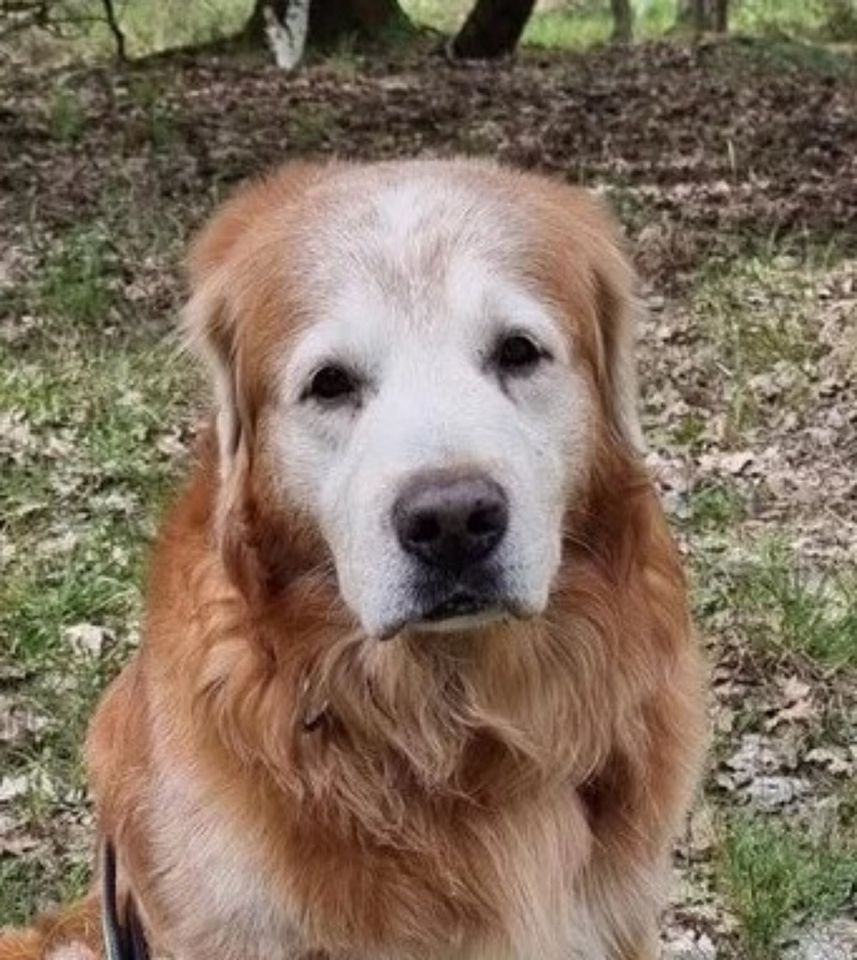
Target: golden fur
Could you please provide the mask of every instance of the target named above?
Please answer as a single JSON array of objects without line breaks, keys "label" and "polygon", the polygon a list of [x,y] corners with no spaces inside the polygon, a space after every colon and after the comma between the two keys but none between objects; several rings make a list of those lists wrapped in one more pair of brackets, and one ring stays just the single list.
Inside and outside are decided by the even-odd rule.
[{"label": "golden fur", "polygon": [[[300,208],[303,189],[341,168],[292,167],[238,194],[204,231],[191,256],[194,334],[222,372],[219,387],[238,408],[237,423],[219,425],[220,442],[234,449],[235,467],[226,473],[213,427],[202,441],[192,480],[165,524],[152,559],[144,644],[105,695],[92,725],[86,754],[101,831],[118,845],[122,893],[133,893],[156,954],[198,960],[323,957],[374,960],[529,960],[575,956],[589,960],[652,960],[656,955],[656,922],[670,847],[695,785],[703,740],[703,696],[679,561],[650,481],[631,448],[622,413],[632,391],[632,278],[605,215],[584,193],[487,165],[449,164],[449,176],[477,180],[540,220],[541,241],[528,264],[533,278],[567,317],[568,333],[585,359],[599,414],[587,493],[568,505],[563,561],[544,617],[504,622],[461,636],[401,636],[386,644],[366,640],[337,593],[323,539],[309,517],[274,500],[260,424],[270,377],[268,358],[287,349],[302,316],[295,289],[272,287],[271,257],[290,247],[289,216],[324,216],[324,210]],[[56,926],[0,939],[0,960],[62,957],[58,943],[80,941],[102,956],[91,903]],[[224,281],[239,289],[253,327],[238,344],[234,318],[218,301]]]}]

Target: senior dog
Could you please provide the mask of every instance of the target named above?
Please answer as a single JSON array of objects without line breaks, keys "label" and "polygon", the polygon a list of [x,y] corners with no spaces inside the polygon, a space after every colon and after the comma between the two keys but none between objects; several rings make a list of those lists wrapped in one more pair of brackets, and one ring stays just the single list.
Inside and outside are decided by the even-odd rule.
[{"label": "senior dog", "polygon": [[653,488],[641,463],[634,363],[635,280],[609,216],[588,193],[482,161],[417,161],[367,165],[293,165],[238,192],[203,230],[190,255],[189,337],[212,369],[218,409],[188,486],[163,528],[151,565],[144,643],[104,697],[90,731],[88,759],[103,852],[101,890],[78,907],[0,941],[0,958],[63,960],[144,955],[199,960],[653,960],[670,847],[696,784],[704,740],[702,683],[679,562]]}]

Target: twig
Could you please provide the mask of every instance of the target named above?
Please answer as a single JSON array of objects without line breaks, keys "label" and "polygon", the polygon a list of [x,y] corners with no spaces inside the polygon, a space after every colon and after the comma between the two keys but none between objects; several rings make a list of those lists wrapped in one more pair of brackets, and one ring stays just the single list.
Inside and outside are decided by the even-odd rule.
[{"label": "twig", "polygon": [[114,38],[116,45],[117,58],[123,62],[127,62],[127,58],[124,34],[118,22],[113,0],[102,0],[107,24]]}]

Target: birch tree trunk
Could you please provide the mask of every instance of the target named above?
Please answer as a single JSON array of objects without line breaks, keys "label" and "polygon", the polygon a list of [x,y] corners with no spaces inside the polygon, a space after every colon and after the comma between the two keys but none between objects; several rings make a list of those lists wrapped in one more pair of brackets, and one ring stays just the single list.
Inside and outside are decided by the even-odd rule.
[{"label": "birch tree trunk", "polygon": [[[376,39],[388,30],[408,27],[410,23],[397,0],[309,0],[306,43],[310,47],[330,47],[349,35],[369,40]],[[243,31],[244,36],[251,44],[261,46],[269,42],[268,37],[272,13],[274,21],[284,28],[289,14],[290,0],[257,0]],[[265,15],[265,8],[270,8],[271,14]]]}]

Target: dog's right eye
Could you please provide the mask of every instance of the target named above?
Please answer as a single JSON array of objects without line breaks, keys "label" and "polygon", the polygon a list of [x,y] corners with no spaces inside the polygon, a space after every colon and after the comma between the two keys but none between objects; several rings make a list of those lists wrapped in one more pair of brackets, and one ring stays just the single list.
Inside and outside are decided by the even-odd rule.
[{"label": "dog's right eye", "polygon": [[335,364],[329,364],[322,367],[314,373],[301,399],[311,398],[328,404],[346,401],[352,399],[357,395],[359,384],[355,376],[343,367]]}]

